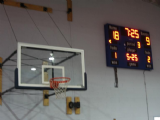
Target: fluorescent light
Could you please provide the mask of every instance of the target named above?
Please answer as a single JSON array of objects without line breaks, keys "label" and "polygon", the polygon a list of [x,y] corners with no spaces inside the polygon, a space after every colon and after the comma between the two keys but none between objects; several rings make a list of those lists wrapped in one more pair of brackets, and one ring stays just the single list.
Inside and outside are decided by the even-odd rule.
[{"label": "fluorescent light", "polygon": [[31,68],[32,71],[36,71],[36,68]]},{"label": "fluorescent light", "polygon": [[154,120],[160,120],[160,117],[154,117]]},{"label": "fluorescent light", "polygon": [[54,59],[53,53],[50,53],[49,61],[50,59],[53,63]]},{"label": "fluorescent light", "polygon": [[54,57],[49,57],[49,61],[50,60],[54,61]]}]

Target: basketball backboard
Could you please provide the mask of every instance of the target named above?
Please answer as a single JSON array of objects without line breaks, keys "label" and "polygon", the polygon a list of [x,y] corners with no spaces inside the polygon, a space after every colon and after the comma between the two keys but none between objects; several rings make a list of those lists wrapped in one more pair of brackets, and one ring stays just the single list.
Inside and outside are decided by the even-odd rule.
[{"label": "basketball backboard", "polygon": [[[84,50],[71,48],[58,47],[52,46],[42,45],[23,43],[18,43],[17,54],[17,68],[15,71],[15,88],[20,89],[30,89],[47,90],[51,90],[50,86],[49,81],[51,78],[60,77],[67,77],[71,79],[67,87],[68,90],[86,90],[87,88],[87,79],[85,71],[84,52]],[[47,74],[47,78],[46,76],[45,74]]]}]

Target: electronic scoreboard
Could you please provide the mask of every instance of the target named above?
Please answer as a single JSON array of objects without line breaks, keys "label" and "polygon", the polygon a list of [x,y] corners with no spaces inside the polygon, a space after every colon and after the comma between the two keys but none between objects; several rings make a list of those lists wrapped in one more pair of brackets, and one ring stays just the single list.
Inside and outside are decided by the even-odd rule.
[{"label": "electronic scoreboard", "polygon": [[105,34],[106,50],[107,66],[114,67],[127,68],[136,69],[149,70],[153,69],[153,63],[151,47],[150,35],[149,32],[137,29],[135,29],[128,27],[124,27],[111,24],[107,24],[104,26],[105,30]]}]

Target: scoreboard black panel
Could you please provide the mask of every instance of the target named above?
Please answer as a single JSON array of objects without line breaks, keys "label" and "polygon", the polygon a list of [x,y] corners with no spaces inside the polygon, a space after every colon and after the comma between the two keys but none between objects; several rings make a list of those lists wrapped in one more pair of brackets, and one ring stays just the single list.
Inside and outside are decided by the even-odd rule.
[{"label": "scoreboard black panel", "polygon": [[153,69],[153,64],[151,46],[150,36],[149,32],[142,30],[126,27],[119,26],[111,24],[107,24],[104,26],[105,30],[105,34],[106,50],[107,66],[113,67],[126,68],[136,69],[149,70]]}]

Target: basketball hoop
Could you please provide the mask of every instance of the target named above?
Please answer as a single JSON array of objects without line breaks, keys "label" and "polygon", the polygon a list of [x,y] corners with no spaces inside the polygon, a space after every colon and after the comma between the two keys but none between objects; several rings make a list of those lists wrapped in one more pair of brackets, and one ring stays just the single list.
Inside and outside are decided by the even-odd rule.
[{"label": "basketball hoop", "polygon": [[[66,96],[67,83],[70,81],[70,78],[66,77],[54,77],[56,78],[51,78],[50,81],[50,88],[54,89],[56,97],[59,98],[65,98]],[[61,81],[56,81],[59,80]]]}]

